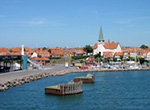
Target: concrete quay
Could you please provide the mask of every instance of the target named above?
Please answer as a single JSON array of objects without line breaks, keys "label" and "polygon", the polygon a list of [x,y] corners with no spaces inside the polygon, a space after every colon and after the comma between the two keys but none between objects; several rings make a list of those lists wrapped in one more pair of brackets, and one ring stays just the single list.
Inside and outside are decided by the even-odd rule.
[{"label": "concrete quay", "polygon": [[136,69],[97,69],[99,70],[95,69],[91,69],[83,70],[74,68],[76,67],[65,68],[64,65],[54,65],[56,66],[45,67],[45,70],[41,71],[43,70],[26,70],[26,71],[24,70],[15,72],[11,72],[5,73],[0,74],[0,91],[6,90],[12,87],[14,87],[21,84],[28,83],[32,81],[38,80],[44,78],[52,76],[57,76],[64,75],[70,73],[88,72],[96,72],[113,71],[131,71],[146,70],[150,70],[150,68]]}]

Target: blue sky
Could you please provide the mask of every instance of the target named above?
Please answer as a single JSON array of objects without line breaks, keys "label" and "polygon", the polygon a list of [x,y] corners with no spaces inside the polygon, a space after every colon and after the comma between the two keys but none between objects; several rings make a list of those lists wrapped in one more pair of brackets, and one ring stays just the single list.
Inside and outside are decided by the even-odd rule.
[{"label": "blue sky", "polygon": [[150,0],[0,0],[0,47],[18,47],[24,44],[24,45],[32,48],[36,47],[82,47],[86,45],[93,45],[97,42],[101,24],[103,30],[103,34],[105,41],[109,41],[107,40],[118,42],[123,46],[139,46],[143,44],[150,46]]}]

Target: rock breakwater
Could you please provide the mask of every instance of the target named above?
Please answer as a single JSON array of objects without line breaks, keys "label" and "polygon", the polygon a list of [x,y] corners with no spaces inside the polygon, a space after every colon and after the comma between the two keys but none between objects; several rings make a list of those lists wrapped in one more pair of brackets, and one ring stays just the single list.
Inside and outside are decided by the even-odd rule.
[{"label": "rock breakwater", "polygon": [[21,85],[22,84],[31,82],[37,80],[48,77],[55,76],[59,76],[64,75],[70,73],[74,73],[89,72],[96,72],[111,71],[131,71],[146,70],[150,70],[150,68],[146,68],[142,69],[98,69],[100,70],[92,69],[83,70],[79,69],[80,70],[74,69],[67,69],[62,71],[54,72],[48,72],[35,74],[24,77],[19,78],[19,77],[13,80],[10,80],[0,83],[0,91],[3,91],[9,89],[18,85]]}]

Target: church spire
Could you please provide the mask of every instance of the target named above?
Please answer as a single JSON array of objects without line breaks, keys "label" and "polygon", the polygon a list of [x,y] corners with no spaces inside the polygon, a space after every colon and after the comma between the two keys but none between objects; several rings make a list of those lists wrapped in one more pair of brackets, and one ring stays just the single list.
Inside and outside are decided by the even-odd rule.
[{"label": "church spire", "polygon": [[98,41],[100,42],[104,42],[102,29],[102,25],[100,28],[99,38]]}]

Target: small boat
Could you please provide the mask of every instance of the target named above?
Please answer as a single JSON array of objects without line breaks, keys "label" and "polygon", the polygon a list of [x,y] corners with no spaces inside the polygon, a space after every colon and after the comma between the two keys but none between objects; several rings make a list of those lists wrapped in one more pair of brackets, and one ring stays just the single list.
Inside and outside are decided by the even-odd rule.
[{"label": "small boat", "polygon": [[54,86],[50,86],[45,88],[45,94],[49,94],[60,95],[68,95],[82,93],[83,91],[83,82],[82,81],[78,82],[76,82],[70,81],[72,82],[68,82],[67,84],[62,84]]},{"label": "small boat", "polygon": [[74,82],[84,81],[82,82],[84,83],[94,83],[95,81],[95,74],[87,74],[87,76],[83,76],[77,77],[74,78]]}]

